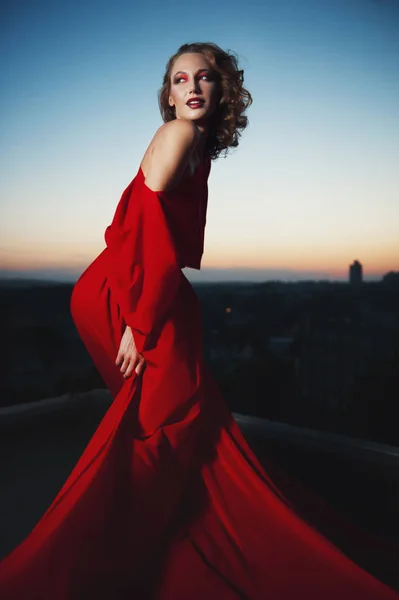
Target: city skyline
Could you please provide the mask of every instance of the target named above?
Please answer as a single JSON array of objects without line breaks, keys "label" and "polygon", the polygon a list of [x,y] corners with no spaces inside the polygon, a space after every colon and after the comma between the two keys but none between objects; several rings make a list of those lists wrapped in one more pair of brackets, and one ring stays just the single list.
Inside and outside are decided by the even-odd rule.
[{"label": "city skyline", "polygon": [[[297,283],[309,281],[339,283],[351,283],[350,272],[350,264],[349,271],[345,276],[332,277],[324,272],[305,271],[297,272],[288,269],[282,270],[276,269],[232,268],[228,269],[207,267],[201,269],[201,271],[185,268],[184,272],[187,278],[194,283],[212,283],[235,282],[252,283],[272,282]],[[81,274],[81,269],[66,268],[62,269],[58,267],[53,269],[23,270],[17,271],[0,269],[0,281],[37,280],[71,283],[75,283]],[[381,281],[389,273],[399,273],[399,269],[378,274],[362,274],[362,283]]]}]

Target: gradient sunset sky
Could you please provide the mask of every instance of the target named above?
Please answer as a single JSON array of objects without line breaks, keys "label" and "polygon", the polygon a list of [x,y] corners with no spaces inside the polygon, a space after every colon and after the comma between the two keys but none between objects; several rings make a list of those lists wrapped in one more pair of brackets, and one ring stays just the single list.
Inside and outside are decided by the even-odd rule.
[{"label": "gradient sunset sky", "polygon": [[75,280],[104,247],[104,232],[112,217],[121,193],[135,175],[145,149],[161,123],[157,97],[167,59],[184,42],[209,41],[237,52],[253,102],[248,112],[250,124],[242,136],[239,148],[213,163],[209,183],[209,207],[202,273],[186,270],[187,276],[194,281],[216,279],[347,279],[348,265],[356,258],[363,264],[365,279],[379,279],[386,271],[399,269],[399,0],[228,0],[192,2],[175,1],[11,0],[2,4],[1,57],[3,88],[0,100],[2,128],[0,179],[1,183],[0,276],[30,275],[36,277]]}]

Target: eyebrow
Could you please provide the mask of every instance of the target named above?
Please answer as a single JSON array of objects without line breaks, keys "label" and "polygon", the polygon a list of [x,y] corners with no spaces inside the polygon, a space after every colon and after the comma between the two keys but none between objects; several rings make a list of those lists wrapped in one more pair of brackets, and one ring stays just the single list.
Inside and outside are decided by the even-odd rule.
[{"label": "eyebrow", "polygon": [[[211,69],[207,68],[200,68],[194,73],[197,74],[203,71],[211,72]],[[177,72],[172,76],[174,77],[179,74],[182,73],[187,74],[187,72],[181,70]]]}]

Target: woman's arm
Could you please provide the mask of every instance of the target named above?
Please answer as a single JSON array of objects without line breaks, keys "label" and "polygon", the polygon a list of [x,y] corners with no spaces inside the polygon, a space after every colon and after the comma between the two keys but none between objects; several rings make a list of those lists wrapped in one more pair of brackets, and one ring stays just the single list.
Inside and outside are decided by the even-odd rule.
[{"label": "woman's arm", "polygon": [[132,197],[128,198],[126,215],[124,221],[123,234],[117,236],[109,235],[106,239],[110,254],[110,283],[115,292],[120,305],[123,318],[132,331],[134,344],[124,344],[125,351],[119,350],[118,359],[123,365],[126,373],[130,373],[141,358],[137,355],[142,353],[151,346],[152,336],[175,298],[180,281],[181,272],[179,261],[158,194],[172,189],[178,184],[198,141],[198,130],[191,121],[175,120],[164,125],[158,130],[152,142],[152,152],[147,164],[146,177],[137,197],[132,187]]}]

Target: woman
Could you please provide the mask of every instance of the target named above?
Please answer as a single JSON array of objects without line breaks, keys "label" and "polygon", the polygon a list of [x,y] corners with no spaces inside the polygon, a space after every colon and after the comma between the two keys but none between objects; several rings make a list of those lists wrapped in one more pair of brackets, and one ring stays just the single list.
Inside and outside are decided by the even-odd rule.
[{"label": "woman", "polygon": [[238,143],[239,133],[248,123],[243,113],[252,101],[234,56],[214,44],[184,44],[168,62],[160,97],[161,112],[165,123],[159,128],[145,153],[136,176],[123,193],[112,222],[105,232],[106,248],[88,268],[74,287],[71,306],[75,323],[114,400],[66,483],[33,531],[1,564],[0,597],[4,600],[154,599],[158,600],[249,599],[291,600],[295,598],[334,600],[341,596],[355,600],[393,600],[398,594],[350,560],[299,515],[270,479],[244,440],[202,360],[201,321],[197,297],[181,270],[185,266],[200,269],[207,205],[207,183],[211,160]]}]

